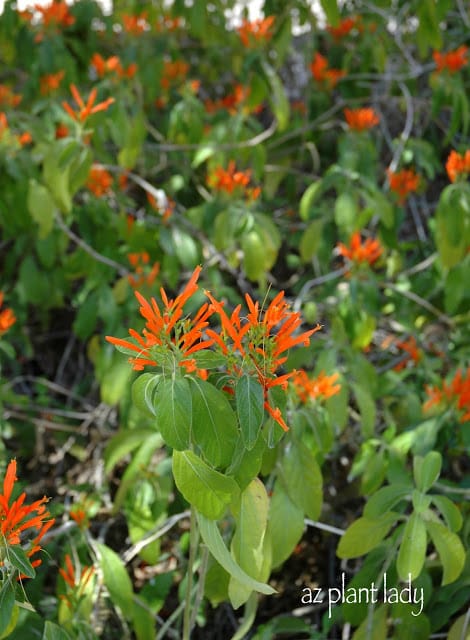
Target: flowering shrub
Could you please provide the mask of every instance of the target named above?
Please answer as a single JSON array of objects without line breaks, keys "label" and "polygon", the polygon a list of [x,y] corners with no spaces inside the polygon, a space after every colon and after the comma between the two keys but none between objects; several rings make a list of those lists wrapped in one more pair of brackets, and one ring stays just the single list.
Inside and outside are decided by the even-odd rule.
[{"label": "flowering shrub", "polygon": [[[301,0],[263,2],[261,16],[235,12],[236,2],[116,3],[106,16],[94,0],[49,0],[21,11],[8,1],[0,17],[0,274],[0,638],[42,639],[274,638],[287,632],[298,638],[464,638],[468,631],[470,398],[468,348],[470,257],[470,187],[468,10],[464,3],[423,1],[350,3],[322,0],[320,13]],[[16,459],[25,488],[17,489]]]}]

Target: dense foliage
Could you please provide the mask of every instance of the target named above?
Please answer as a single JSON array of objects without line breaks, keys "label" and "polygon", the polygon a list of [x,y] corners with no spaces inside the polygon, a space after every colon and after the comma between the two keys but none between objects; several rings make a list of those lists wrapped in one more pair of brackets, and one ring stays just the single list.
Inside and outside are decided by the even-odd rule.
[{"label": "dense foliage", "polygon": [[0,572],[0,639],[242,638],[465,639],[470,638],[470,464],[469,288],[470,266],[469,9],[460,0],[349,1],[321,0],[323,21],[304,0],[264,0],[262,19],[232,18],[233,0],[153,2],[116,1],[109,16],[92,0],[57,1],[20,12],[7,0],[0,22]]}]

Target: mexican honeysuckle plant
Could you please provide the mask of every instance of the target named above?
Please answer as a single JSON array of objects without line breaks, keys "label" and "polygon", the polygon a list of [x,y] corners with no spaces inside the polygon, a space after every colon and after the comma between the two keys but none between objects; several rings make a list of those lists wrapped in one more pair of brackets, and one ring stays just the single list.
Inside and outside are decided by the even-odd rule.
[{"label": "mexican honeysuckle plant", "polygon": [[[172,448],[172,467],[175,484],[191,507],[191,538],[184,637],[189,637],[192,617],[192,579],[199,534],[213,558],[229,576],[228,597],[235,608],[254,600],[254,593],[272,594],[275,590],[266,583],[272,566],[283,561],[293,551],[289,547],[281,549],[283,539],[297,541],[303,529],[304,512],[314,519],[318,516],[321,505],[322,476],[314,455],[298,438],[289,440],[280,458],[279,481],[270,500],[266,486],[258,477],[266,452],[277,445],[288,428],[287,390],[289,382],[299,372],[283,370],[289,349],[298,345],[308,346],[311,337],[321,326],[302,331],[300,313],[292,311],[281,290],[269,303],[255,301],[246,293],[246,310],[239,304],[231,313],[210,291],[203,291],[205,301],[196,309],[201,294],[197,282],[202,268],[197,266],[180,295],[170,300],[163,288],[158,299],[147,300],[136,290],[141,314],[146,322],[141,335],[134,329],[129,330],[131,340],[108,336],[107,340],[129,356],[134,370],[144,371],[134,382],[132,393],[134,405],[151,416],[166,445]],[[217,524],[229,515],[233,534],[228,547]],[[290,505],[293,519],[281,517],[288,515]]]}]

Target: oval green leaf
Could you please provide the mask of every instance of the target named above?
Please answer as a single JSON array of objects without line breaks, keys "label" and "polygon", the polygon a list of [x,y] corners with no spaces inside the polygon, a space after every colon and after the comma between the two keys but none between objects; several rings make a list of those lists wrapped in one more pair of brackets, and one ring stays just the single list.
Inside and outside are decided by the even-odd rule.
[{"label": "oval green leaf", "polygon": [[231,461],[237,439],[238,432],[236,415],[223,392],[204,380],[190,378],[190,396],[192,400],[192,422],[193,436],[197,445],[201,448],[204,457],[213,467],[226,467]]},{"label": "oval green leaf", "polygon": [[239,487],[233,479],[218,472],[210,467],[193,452],[189,451],[173,451],[173,472],[176,485],[181,493],[188,502],[197,508],[199,512],[207,518],[215,520],[221,518],[226,509],[239,492]]},{"label": "oval green leaf", "polygon": [[249,375],[243,375],[238,380],[235,389],[235,395],[238,418],[241,430],[242,439],[246,449],[251,450],[256,442],[263,422],[264,414],[264,401],[263,390],[259,382]]},{"label": "oval green leaf", "polygon": [[427,541],[426,526],[420,515],[416,513],[412,513],[404,527],[403,536],[397,559],[397,569],[399,576],[402,580],[414,580],[421,572],[425,560]]}]

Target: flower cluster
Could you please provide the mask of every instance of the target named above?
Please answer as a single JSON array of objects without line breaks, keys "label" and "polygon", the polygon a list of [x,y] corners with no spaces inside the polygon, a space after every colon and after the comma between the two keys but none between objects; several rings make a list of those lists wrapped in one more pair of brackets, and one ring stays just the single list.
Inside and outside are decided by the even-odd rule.
[{"label": "flower cluster", "polygon": [[4,294],[0,290],[0,337],[7,332],[16,321],[16,318],[12,309],[10,308],[6,308],[2,310],[1,308],[3,304]]},{"label": "flower cluster", "polygon": [[168,89],[170,85],[176,82],[185,78],[189,70],[189,64],[182,60],[177,60],[173,61],[169,60],[165,60],[163,67],[163,74],[160,83],[163,89]]},{"label": "flower cluster", "polygon": [[148,11],[143,11],[139,14],[135,15],[124,14],[122,15],[123,27],[124,31],[132,35],[139,35],[145,31],[149,30],[150,26],[147,21]]},{"label": "flower cluster", "polygon": [[203,304],[193,319],[189,318],[183,318],[183,308],[186,303],[198,290],[197,282],[201,269],[197,266],[183,291],[174,300],[168,299],[165,289],[161,288],[160,292],[163,303],[163,310],[153,297],[149,303],[139,292],[135,291],[136,296],[141,305],[140,310],[141,315],[145,318],[146,324],[141,336],[133,329],[129,329],[129,335],[135,340],[137,344],[118,338],[106,336],[107,340],[112,344],[136,355],[129,360],[135,370],[143,370],[145,366],[156,366],[164,364],[166,354],[171,351],[177,359],[178,365],[183,367],[188,371],[194,371],[195,363],[191,355],[202,349],[210,347],[213,343],[212,339],[203,339],[203,331],[208,325],[207,320],[212,313],[207,303]]},{"label": "flower cluster", "polygon": [[337,41],[348,35],[353,29],[359,25],[360,21],[360,17],[354,17],[350,16],[350,17],[345,18],[335,27],[327,25],[326,29],[333,37]]},{"label": "flower cluster", "polygon": [[45,75],[40,78],[40,91],[41,95],[48,95],[58,90],[63,79],[65,74],[65,70],[60,70],[57,72]]},{"label": "flower cluster", "polygon": [[[277,371],[287,360],[286,351],[299,344],[307,346],[312,336],[321,326],[297,334],[302,322],[299,312],[292,312],[281,291],[263,312],[247,293],[245,297],[249,312],[241,318],[241,304],[229,316],[225,311],[223,302],[217,301],[209,291],[204,292],[210,301],[203,303],[193,318],[183,316],[183,306],[198,290],[197,282],[202,268],[197,267],[183,291],[173,300],[169,300],[163,287],[160,292],[163,303],[162,309],[153,297],[149,303],[137,290],[135,294],[141,305],[140,312],[147,322],[141,335],[131,328],[128,333],[135,342],[109,336],[105,337],[109,342],[132,356],[129,361],[135,370],[142,370],[147,366],[165,368],[170,353],[172,371],[176,363],[188,373],[194,372],[206,378],[206,373],[198,369],[194,355],[202,349],[218,348],[226,360],[228,373],[235,379],[244,373],[256,376],[264,392],[264,406],[269,415],[280,424],[283,429],[288,429],[279,408],[271,406],[268,396],[269,389],[276,386],[286,387],[289,379],[295,372],[277,375]],[[214,315],[218,315],[221,327],[220,331],[209,328],[208,319]]]},{"label": "flower cluster", "polygon": [[339,69],[329,68],[328,61],[324,56],[317,52],[316,52],[313,60],[310,66],[311,73],[316,81],[325,85],[329,89],[333,89],[339,80],[345,76],[345,71]]},{"label": "flower cluster", "polygon": [[435,405],[441,405],[454,406],[458,412],[463,412],[459,417],[460,422],[470,421],[470,366],[463,375],[460,368],[449,383],[443,381],[442,387],[434,386],[426,386],[426,392],[429,397],[422,408],[426,411]]},{"label": "flower cluster", "polygon": [[310,400],[325,400],[338,393],[341,389],[341,385],[337,383],[339,376],[337,372],[331,375],[327,375],[323,372],[311,379],[304,370],[297,370],[294,374],[291,380],[298,397],[303,404]]},{"label": "flower cluster", "polygon": [[397,194],[399,203],[403,204],[410,193],[416,192],[419,187],[420,181],[420,176],[415,173],[413,169],[402,169],[402,170],[395,172],[387,170],[388,179],[391,191]]},{"label": "flower cluster", "polygon": [[234,87],[232,92],[224,97],[216,100],[207,99],[204,103],[206,112],[210,114],[223,109],[227,110],[230,115],[234,115],[238,113],[240,109],[244,112],[252,112],[257,113],[262,109],[262,105],[257,105],[253,107],[249,108],[245,105],[251,92],[251,88],[237,83]]},{"label": "flower cluster", "polygon": [[373,128],[375,126],[379,123],[380,119],[378,115],[374,110],[375,109],[368,107],[370,108],[363,108],[353,109],[345,108],[344,111],[345,118],[349,128],[357,131],[361,131]]},{"label": "flower cluster", "polygon": [[9,86],[0,83],[0,106],[11,107],[13,108],[18,106],[22,100],[22,96],[19,94],[15,94]]},{"label": "flower cluster", "polygon": [[400,350],[407,354],[399,363],[394,366],[394,371],[400,371],[407,367],[411,363],[416,364],[422,360],[423,354],[421,350],[419,349],[414,336],[410,336],[407,340],[400,341],[400,340],[395,341],[395,346]]},{"label": "flower cluster", "polygon": [[67,595],[60,597],[66,602],[69,607],[74,608],[78,605],[80,600],[84,594],[86,588],[95,572],[94,566],[84,566],[80,571],[76,572],[69,554],[65,554],[65,568],[59,568],[59,572],[67,586]]},{"label": "flower cluster", "polygon": [[132,63],[126,68],[124,68],[118,56],[112,56],[107,59],[103,58],[99,53],[94,53],[91,59],[90,64],[95,70],[98,77],[101,78],[109,74],[114,74],[120,78],[131,78],[137,73],[137,67],[136,63]]},{"label": "flower cluster", "polygon": [[129,274],[128,279],[129,283],[134,289],[144,284],[151,286],[155,280],[160,270],[160,264],[156,261],[148,272],[150,257],[147,251],[138,253],[136,252],[127,254],[129,262],[134,269],[134,274]]},{"label": "flower cluster", "polygon": [[470,173],[470,150],[466,150],[465,154],[460,154],[453,149],[450,153],[446,162],[446,170],[450,181],[455,182],[461,178],[466,179],[468,174]]},{"label": "flower cluster", "polygon": [[455,50],[446,53],[442,53],[435,51],[433,54],[433,58],[436,64],[436,71],[439,73],[446,71],[452,74],[455,73],[468,63],[467,53],[468,51],[468,46],[463,45]]},{"label": "flower cluster", "polygon": [[28,144],[32,141],[32,135],[28,132],[24,132],[18,135],[9,136],[10,131],[8,121],[5,113],[0,111],[0,143],[5,138],[7,145],[9,141],[13,141],[21,146]]},{"label": "flower cluster", "polygon": [[362,244],[360,233],[356,231],[351,237],[349,247],[342,243],[338,243],[337,248],[339,254],[351,261],[358,264],[365,263],[372,265],[376,262],[383,253],[383,249],[378,239],[368,238]]},{"label": "flower cluster", "polygon": [[98,164],[94,164],[91,168],[87,179],[86,186],[95,196],[100,197],[109,192],[112,186],[113,181],[113,177],[108,171]]},{"label": "flower cluster", "polygon": [[[12,501],[11,498],[16,480],[16,473],[17,467],[16,460],[11,460],[7,468],[3,484],[3,491],[0,495],[0,548],[22,544],[24,540],[24,535],[27,531],[30,542],[24,543],[26,555],[30,558],[41,550],[40,541],[53,524],[54,520],[46,509],[45,504],[47,500],[46,496],[30,505],[25,505],[26,495],[24,491],[17,499]],[[31,562],[32,568],[41,565],[41,559],[36,559]],[[0,553],[0,558],[4,558],[6,553]]]},{"label": "flower cluster", "polygon": [[97,96],[97,90],[95,87],[90,93],[87,102],[84,102],[78,90],[74,84],[70,84],[70,90],[75,101],[79,107],[79,111],[75,112],[68,103],[64,101],[62,105],[66,112],[75,120],[81,122],[85,122],[89,116],[98,112],[106,110],[111,104],[115,102],[115,98],[111,97],[95,105],[95,103]]},{"label": "flower cluster", "polygon": [[215,169],[208,177],[207,181],[208,185],[216,190],[231,194],[239,192],[243,190],[247,198],[253,200],[259,197],[261,190],[259,187],[253,188],[247,188],[250,182],[251,174],[251,170],[237,171],[234,161],[230,161],[227,170],[220,166]]},{"label": "flower cluster", "polygon": [[241,26],[236,29],[243,45],[248,48],[249,47],[255,46],[259,43],[263,43],[267,42],[271,39],[273,34],[272,29],[275,20],[275,16],[271,15],[263,19],[258,19],[254,21],[244,20]]}]

